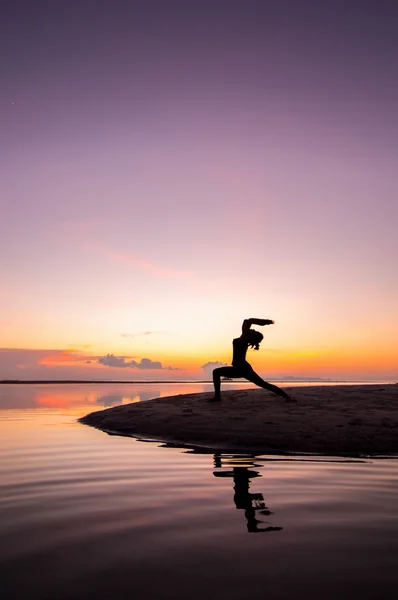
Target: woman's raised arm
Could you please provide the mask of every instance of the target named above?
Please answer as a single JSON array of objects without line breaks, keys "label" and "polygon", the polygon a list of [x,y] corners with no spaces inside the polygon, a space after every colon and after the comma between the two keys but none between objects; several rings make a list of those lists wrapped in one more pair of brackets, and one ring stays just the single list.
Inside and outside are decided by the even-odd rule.
[{"label": "woman's raised arm", "polygon": [[263,326],[267,325],[274,324],[273,320],[266,319],[250,318],[251,319],[246,319],[243,321],[242,328],[242,333],[243,335],[247,334],[250,329],[251,325],[258,325]]}]

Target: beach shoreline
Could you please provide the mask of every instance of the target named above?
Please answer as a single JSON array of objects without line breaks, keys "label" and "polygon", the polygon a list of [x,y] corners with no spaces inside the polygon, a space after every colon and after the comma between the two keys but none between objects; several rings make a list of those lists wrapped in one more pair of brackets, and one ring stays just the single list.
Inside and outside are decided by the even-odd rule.
[{"label": "beach shoreline", "polygon": [[390,456],[398,454],[398,441],[396,433],[398,424],[398,386],[394,384],[366,385],[312,386],[284,388],[296,398],[297,403],[289,403],[277,396],[261,389],[223,390],[221,403],[208,403],[213,393],[197,393],[159,398],[143,402],[126,404],[91,413],[83,417],[79,421],[108,433],[181,446],[223,451],[281,454],[314,454],[340,456]]}]

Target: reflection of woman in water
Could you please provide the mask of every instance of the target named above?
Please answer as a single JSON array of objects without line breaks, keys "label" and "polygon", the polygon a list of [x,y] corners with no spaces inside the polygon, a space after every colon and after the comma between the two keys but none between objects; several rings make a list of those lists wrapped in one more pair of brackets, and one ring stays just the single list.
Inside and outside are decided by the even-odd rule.
[{"label": "reflection of woman in water", "polygon": [[294,401],[287,393],[278,387],[264,381],[253,369],[246,359],[246,353],[249,346],[257,350],[263,338],[262,333],[250,328],[254,324],[262,326],[274,324],[273,320],[252,318],[243,320],[242,329],[242,333],[240,337],[233,340],[233,351],[232,366],[218,368],[213,371],[213,378],[215,394],[211,401],[221,401],[220,384],[220,378],[224,376],[230,378],[244,378],[251,382],[284,398],[288,401]]},{"label": "reflection of woman in water", "polygon": [[[263,494],[259,493],[252,493],[249,491],[251,478],[261,477],[258,471],[250,470],[245,466],[234,466],[232,470],[219,470],[213,472],[214,476],[219,477],[232,477],[234,484],[234,502],[237,509],[244,510],[248,533],[280,531],[284,528],[269,525],[256,517],[256,510],[262,515],[268,516],[273,513],[265,506]],[[217,469],[222,469],[221,455],[214,454],[214,464]]]},{"label": "reflection of woman in water", "polygon": [[247,524],[247,529],[249,533],[280,531],[283,527],[268,526],[262,529],[260,526],[265,524],[262,521],[256,518],[256,510],[260,511],[260,513],[267,516],[273,513],[265,506],[263,494],[259,493],[249,493],[249,486],[250,478],[258,476],[259,473],[250,471],[245,467],[233,467],[234,493],[234,501],[236,508],[244,510]]}]

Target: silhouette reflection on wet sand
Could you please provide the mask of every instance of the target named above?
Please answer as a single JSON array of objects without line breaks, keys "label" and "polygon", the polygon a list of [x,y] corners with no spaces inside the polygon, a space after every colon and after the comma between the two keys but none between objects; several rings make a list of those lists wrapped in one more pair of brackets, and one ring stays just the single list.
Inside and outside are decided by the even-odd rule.
[{"label": "silhouette reflection on wet sand", "polygon": [[[250,533],[281,531],[282,527],[268,525],[268,522],[256,518],[257,514],[268,516],[273,514],[265,505],[264,498],[262,493],[253,493],[249,491],[251,479],[261,477],[261,474],[257,471],[249,469],[248,466],[233,466],[231,470],[224,470],[222,463],[223,454],[214,453],[214,466],[216,470],[212,473],[216,477],[229,477],[233,478],[234,497],[235,509],[244,510],[247,526],[247,531]],[[249,466],[256,466],[253,462]]]}]

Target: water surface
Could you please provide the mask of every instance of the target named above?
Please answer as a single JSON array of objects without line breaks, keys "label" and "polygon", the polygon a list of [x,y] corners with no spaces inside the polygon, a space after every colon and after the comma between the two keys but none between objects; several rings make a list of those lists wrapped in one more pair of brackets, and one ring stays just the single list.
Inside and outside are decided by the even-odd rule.
[{"label": "water surface", "polygon": [[[366,598],[395,598],[398,581],[398,460],[346,461],[308,457],[296,458],[200,453],[110,435],[77,423],[77,418],[90,411],[116,404],[187,392],[187,384],[107,385],[1,386],[0,391],[1,511],[0,534],[0,571],[3,598],[73,599],[107,597],[118,598],[290,598],[294,597],[317,598],[355,597]],[[208,391],[210,386],[189,384],[189,392]]]}]

